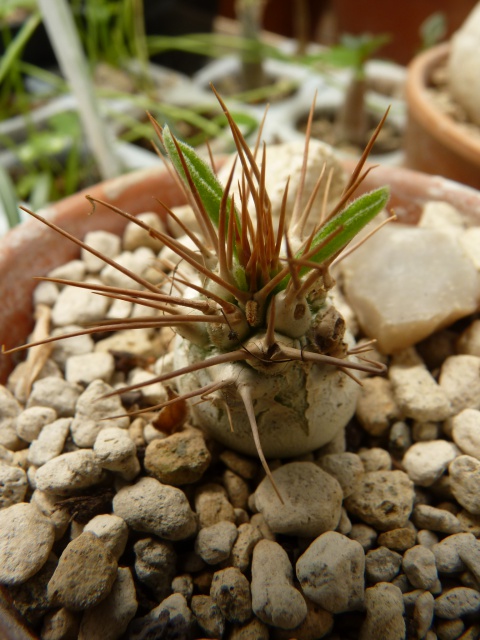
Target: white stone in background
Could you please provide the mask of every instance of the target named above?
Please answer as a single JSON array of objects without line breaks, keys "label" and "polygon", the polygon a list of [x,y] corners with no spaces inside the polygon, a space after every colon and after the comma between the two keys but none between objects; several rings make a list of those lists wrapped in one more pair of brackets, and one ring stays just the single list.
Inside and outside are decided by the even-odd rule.
[{"label": "white stone in background", "polygon": [[433,229],[451,236],[460,237],[465,229],[465,223],[463,218],[459,211],[448,202],[436,201],[428,201],[423,206],[422,212],[418,224],[419,227],[424,228]]},{"label": "white stone in background", "polygon": [[[150,384],[140,389],[146,401],[151,404],[160,404],[168,400],[168,397],[166,389],[162,383],[153,383],[155,384]],[[142,384],[147,383],[156,377],[155,374],[140,368],[135,368],[130,373],[128,381],[128,385]]]},{"label": "white stone in background", "polygon": [[49,461],[37,470],[35,478],[37,488],[47,492],[66,496],[74,494],[78,490],[90,487],[100,482],[103,472],[101,467],[94,452],[90,450],[81,450],[73,452],[65,453]]},{"label": "white stone in background", "polygon": [[304,597],[293,585],[293,570],[286,551],[278,543],[267,540],[261,540],[255,547],[252,560],[252,580],[251,584],[252,608],[255,615],[266,624],[283,629],[293,629],[299,625],[305,620],[307,613],[307,607]]},{"label": "white stone in background", "polygon": [[111,301],[106,297],[92,294],[91,290],[72,286],[65,286],[60,293],[52,310],[52,321],[55,326],[78,325],[93,323],[104,319]]},{"label": "white stone in background", "polygon": [[478,276],[475,267],[456,240],[438,231],[395,224],[383,228],[341,263],[344,275],[347,299],[357,314],[362,327],[369,336],[377,338],[379,348],[387,354],[412,345],[439,329],[472,312],[477,308],[478,290]]},{"label": "white stone in background", "polygon": [[149,329],[137,329],[131,330],[120,331],[97,342],[94,347],[95,351],[127,351],[135,355],[146,356],[157,355],[154,350],[154,346],[152,343],[152,331]]},{"label": "white stone in background", "polygon": [[112,319],[124,319],[130,317],[132,312],[133,306],[131,302],[124,300],[114,299],[111,304],[106,317]]},{"label": "white stone in background", "polygon": [[195,511],[197,515],[200,528],[207,527],[224,520],[226,521],[235,522],[235,514],[234,509],[229,500],[224,487],[216,483],[207,483],[199,486],[196,490],[194,500]]},{"label": "white stone in background", "polygon": [[117,394],[106,399],[104,396],[112,392],[113,388],[102,380],[96,380],[91,383],[80,396],[76,404],[75,419],[90,419],[101,423],[103,428],[113,426],[126,429],[130,423],[130,418],[125,415],[126,411],[121,402],[120,398]]},{"label": "white stone in background", "polygon": [[341,486],[344,498],[348,497],[354,490],[357,483],[364,473],[364,467],[360,457],[356,454],[348,452],[334,454],[328,454],[319,458],[316,463],[325,471],[336,479]]},{"label": "white stone in background", "polygon": [[366,617],[360,629],[359,640],[367,640],[388,638],[388,640],[403,640],[406,636],[406,632],[404,616],[404,606],[402,593],[399,588],[392,584],[388,583],[379,583],[365,590],[365,599]]},{"label": "white stone in background", "polygon": [[425,442],[418,442],[412,445],[407,451],[402,462],[403,466],[409,477],[415,484],[426,487],[432,485],[446,470],[450,462],[456,458],[460,453],[459,449],[452,443],[446,440],[433,440]]},{"label": "white stone in background", "polygon": [[[93,351],[95,343],[90,335],[82,335],[57,341],[53,344],[52,359],[63,369],[68,358],[72,356],[80,355],[89,353]],[[76,332],[81,331],[85,328],[78,325],[65,325],[67,326],[55,328],[51,333],[53,337]]]},{"label": "white stone in background", "polygon": [[56,411],[52,407],[37,406],[26,409],[20,413],[16,421],[16,429],[18,436],[27,442],[31,442],[38,437],[43,427],[48,424],[55,421],[57,417]]},{"label": "white stone in background", "polygon": [[54,305],[59,294],[59,287],[55,283],[51,282],[44,281],[37,284],[33,293],[33,299],[34,305],[43,304],[51,307]]},{"label": "white stone in background", "polygon": [[72,418],[61,418],[44,426],[41,431],[37,439],[32,442],[29,448],[28,460],[32,465],[40,466],[61,454],[70,429]]},{"label": "white stone in background", "polygon": [[416,588],[427,590],[432,589],[438,579],[437,569],[433,552],[424,546],[420,545],[416,545],[405,552],[402,563],[403,569],[410,583]]},{"label": "white stone in background", "polygon": [[[15,465],[14,458],[14,453],[8,449],[3,445],[0,445],[0,461],[1,463],[5,463],[11,465]],[[21,466],[23,465],[17,464],[17,466]]]},{"label": "white stone in background", "polygon": [[[158,254],[163,245],[163,242],[151,236],[148,231],[133,222],[128,222],[124,231],[122,242],[125,251],[133,251],[140,247],[148,247]],[[135,216],[138,220],[148,225],[156,231],[164,232],[164,227],[160,217],[156,212],[145,212]]]},{"label": "white stone in background", "polygon": [[480,460],[471,456],[465,455],[461,455],[451,462],[449,466],[449,472],[452,492],[459,504],[472,514],[480,515]]},{"label": "white stone in background", "polygon": [[[51,270],[48,274],[49,277],[63,279],[73,281],[81,281],[85,278],[86,268],[85,263],[81,260],[72,260]],[[64,285],[60,285],[61,288]]]},{"label": "white stone in background", "polygon": [[115,365],[113,356],[109,353],[103,352],[95,352],[86,354],[71,356],[67,359],[65,369],[65,377],[68,382],[89,384],[95,380],[100,379],[108,383],[111,379],[114,372]]},{"label": "white stone in background", "polygon": [[17,503],[21,503],[24,499],[28,486],[27,476],[24,470],[18,467],[12,466],[4,462],[0,462],[0,509],[5,508]]},{"label": "white stone in background", "polygon": [[440,385],[449,399],[456,414],[465,408],[480,409],[480,357],[469,355],[457,355],[448,357],[444,362],[442,366],[439,381]]},{"label": "white stone in background", "polygon": [[[177,217],[184,223],[189,230],[196,234],[201,234],[201,230],[194,212],[191,206],[187,204],[174,207],[172,207],[172,210]],[[172,217],[168,215],[167,218],[167,225],[169,234],[176,238],[178,238],[184,235],[184,229],[174,221]]]},{"label": "white stone in background", "polygon": [[313,463],[307,462],[293,462],[284,465],[273,471],[273,478],[284,503],[282,504],[273,487],[270,479],[266,477],[255,490],[255,506],[262,514],[271,530],[275,533],[313,537],[336,527],[341,516],[342,492],[341,487],[337,480]]},{"label": "white stone in background", "polygon": [[83,448],[92,448],[99,433],[106,426],[103,422],[81,417],[79,418],[73,418],[71,425],[71,432],[73,443],[77,446]]},{"label": "white stone in background", "polygon": [[316,538],[298,560],[296,566],[296,574],[303,591],[308,598],[326,610],[334,614],[349,611],[362,610],[364,598],[364,583],[365,555],[362,547],[357,541],[352,540],[337,532],[329,531]]},{"label": "white stone in background", "polygon": [[67,509],[58,508],[58,502],[62,500],[63,496],[52,494],[35,489],[31,498],[31,503],[35,505],[51,522],[55,529],[55,540],[60,540],[65,533],[70,523],[71,516]]},{"label": "white stone in background", "polygon": [[[156,256],[152,250],[146,247],[142,247],[132,252],[123,252],[116,257],[115,262],[132,272],[138,276],[142,277],[151,266]],[[111,265],[107,265],[102,270],[100,274],[101,280],[108,285],[138,290],[143,287],[137,282]]]},{"label": "white stone in background", "polygon": [[10,585],[21,584],[40,570],[47,560],[54,542],[54,526],[34,505],[27,503],[19,503],[0,510],[0,530],[2,534],[0,538],[0,584]]},{"label": "white stone in background", "polygon": [[469,553],[473,544],[479,543],[471,533],[462,533],[458,532],[445,538],[432,546],[432,550],[435,556],[438,572],[447,574],[460,572],[465,570],[466,566],[463,561],[462,557]]},{"label": "white stone in background", "polygon": [[207,564],[214,565],[225,560],[229,557],[238,534],[237,528],[234,523],[227,521],[222,521],[210,526],[202,528],[199,532],[195,541],[195,551]]},{"label": "white stone in background", "polygon": [[22,411],[22,406],[10,391],[2,385],[0,385],[0,444],[12,451],[16,451],[25,447],[25,443],[18,437],[15,426],[17,417]]},{"label": "white stone in background", "polygon": [[117,577],[108,596],[96,606],[86,611],[82,619],[78,636],[78,640],[115,640],[124,634],[129,623],[137,611],[138,605],[133,577],[130,569],[119,567]]},{"label": "white stone in background", "polygon": [[162,484],[153,478],[143,477],[136,484],[120,489],[113,499],[113,507],[114,513],[125,520],[130,527],[137,531],[144,531],[168,540],[182,540],[193,535],[196,530],[196,520],[185,495],[180,489]]},{"label": "white stone in background", "polygon": [[[117,235],[105,231],[99,230],[90,232],[85,235],[84,242],[91,247],[101,253],[110,258],[114,258],[121,252],[121,239]],[[97,273],[105,267],[105,262],[85,249],[81,249],[81,257],[87,269],[90,273]]]},{"label": "white stone in background", "polygon": [[475,457],[480,460],[480,411],[473,409],[465,409],[452,418],[452,436],[454,441],[464,454]]},{"label": "white stone in background", "polygon": [[451,405],[444,391],[437,383],[413,348],[409,348],[394,357],[388,373],[393,389],[394,396],[400,410],[404,416],[423,422],[430,421],[441,421],[447,419],[452,413]]},{"label": "white stone in background", "polygon": [[50,376],[36,381],[33,385],[31,393],[27,403],[27,408],[38,406],[49,407],[55,410],[59,417],[69,417],[74,415],[76,404],[81,394],[82,388],[76,385],[69,383],[61,378]]},{"label": "white stone in background", "polygon": [[[160,261],[172,266],[182,263],[182,275],[187,275],[187,277],[191,277],[193,281],[197,281],[198,277],[197,272],[183,261],[181,257],[169,247],[165,246],[159,252],[158,257]],[[198,256],[198,261],[201,262],[201,256],[198,247],[195,243],[189,236],[183,234],[178,237],[178,242],[188,249],[195,252]]]},{"label": "white stone in background", "polygon": [[140,471],[140,465],[136,455],[136,446],[130,437],[127,430],[116,427],[106,427],[101,430],[96,439],[93,449],[101,466],[107,470],[119,473],[126,480],[132,480]]}]

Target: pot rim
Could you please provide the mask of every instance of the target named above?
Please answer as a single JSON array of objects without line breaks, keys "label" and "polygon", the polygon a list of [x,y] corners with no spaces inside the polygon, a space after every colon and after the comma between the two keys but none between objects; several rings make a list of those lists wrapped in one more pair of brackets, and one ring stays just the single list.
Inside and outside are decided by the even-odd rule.
[{"label": "pot rim", "polygon": [[419,54],[412,60],[407,69],[407,77],[405,87],[405,93],[408,110],[423,127],[434,137],[438,139],[446,146],[475,164],[480,165],[480,142],[469,136],[462,126],[454,122],[454,120],[439,110],[431,100],[427,90],[427,85],[433,70],[448,57],[450,50],[450,43],[447,42],[433,47],[424,52]]}]

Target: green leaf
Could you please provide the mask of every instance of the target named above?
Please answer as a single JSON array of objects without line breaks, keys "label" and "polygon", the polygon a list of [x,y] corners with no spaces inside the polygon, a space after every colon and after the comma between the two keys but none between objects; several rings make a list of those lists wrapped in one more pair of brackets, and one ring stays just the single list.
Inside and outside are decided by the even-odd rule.
[{"label": "green leaf", "polygon": [[389,187],[382,187],[376,190],[363,195],[358,198],[326,224],[317,232],[312,243],[311,248],[322,244],[327,237],[340,230],[326,245],[321,247],[317,253],[310,257],[311,261],[321,264],[326,261],[344,248],[361,230],[367,224],[377,216],[387,203],[389,198]]},{"label": "green leaf", "polygon": [[[308,260],[320,265],[326,262],[342,250],[370,221],[374,219],[386,205],[390,195],[388,187],[382,187],[376,190],[360,196],[333,218],[323,225],[314,237],[309,252],[317,246],[319,246],[318,252],[310,256]],[[277,292],[283,290],[291,277],[287,276],[277,288]],[[300,272],[300,278],[312,270],[308,267],[301,267]],[[301,258],[304,252],[300,252],[296,257]],[[331,240],[323,244],[331,235]]]},{"label": "green leaf", "polygon": [[4,211],[6,215],[8,226],[12,228],[21,221],[18,207],[18,201],[13,182],[5,169],[0,165],[0,202],[3,206]]}]

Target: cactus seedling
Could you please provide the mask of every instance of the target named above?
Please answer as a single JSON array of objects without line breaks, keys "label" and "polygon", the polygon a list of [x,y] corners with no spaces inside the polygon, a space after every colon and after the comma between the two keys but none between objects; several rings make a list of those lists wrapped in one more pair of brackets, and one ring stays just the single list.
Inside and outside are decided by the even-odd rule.
[{"label": "cactus seedling", "polygon": [[[250,454],[257,452],[270,478],[266,457],[287,457],[315,449],[330,441],[346,424],[355,410],[358,380],[352,371],[379,373],[383,367],[362,357],[364,348],[356,347],[339,312],[333,307],[328,293],[334,283],[328,268],[363,227],[376,216],[388,201],[388,188],[380,188],[351,202],[352,195],[367,172],[362,170],[373,140],[368,146],[337,205],[305,234],[305,224],[312,211],[313,198],[325,176],[321,175],[304,211],[296,205],[289,221],[286,213],[287,184],[278,221],[273,219],[271,203],[265,188],[265,146],[258,161],[260,144],[251,152],[221,98],[217,96],[228,119],[242,170],[238,197],[230,195],[234,172],[233,168],[224,188],[211,168],[191,149],[153,121],[154,127],[171,162],[170,167],[195,213],[201,235],[191,232],[172,211],[167,211],[191,239],[194,250],[115,207],[117,213],[138,224],[176,253],[183,263],[172,278],[182,294],[176,296],[112,261],[34,212],[29,213],[131,278],[141,290],[45,278],[41,279],[91,289],[95,293],[140,304],[154,311],[150,316],[104,321],[71,335],[147,327],[173,326],[177,332],[176,369],[151,381],[163,382],[175,378],[181,394],[156,408],[184,399],[191,401],[194,422],[228,446]],[[303,159],[301,186],[308,168],[308,134]],[[38,342],[8,351],[22,350]],[[49,338],[39,343],[51,342],[60,338]],[[296,199],[301,202],[302,185]],[[142,386],[132,385],[121,392]]]}]

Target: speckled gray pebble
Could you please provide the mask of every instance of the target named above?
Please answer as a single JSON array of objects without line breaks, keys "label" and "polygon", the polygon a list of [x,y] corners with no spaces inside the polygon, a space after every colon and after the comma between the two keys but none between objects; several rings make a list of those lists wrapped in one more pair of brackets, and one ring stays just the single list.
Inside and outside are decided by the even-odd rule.
[{"label": "speckled gray pebble", "polygon": [[118,491],[113,500],[113,509],[115,514],[123,518],[133,530],[148,532],[169,540],[180,540],[192,536],[196,530],[196,520],[185,495],[180,489],[162,484],[153,478],[143,477],[136,484],[124,487]]},{"label": "speckled gray pebble", "polygon": [[108,383],[114,372],[114,359],[111,353],[103,352],[94,352],[92,353],[73,355],[67,359],[65,367],[65,379],[71,383],[77,383],[88,384],[97,379],[101,379]]},{"label": "speckled gray pebble", "polygon": [[24,499],[27,491],[28,485],[27,475],[23,469],[13,466],[4,462],[0,461],[0,510],[17,503],[21,503]]},{"label": "speckled gray pebble", "polygon": [[469,355],[455,355],[447,358],[442,365],[439,380],[439,384],[449,399],[453,408],[454,415],[467,408],[480,409],[480,357]]},{"label": "speckled gray pebble", "polygon": [[399,572],[402,565],[402,556],[399,554],[385,547],[380,546],[376,549],[368,551],[365,558],[366,577],[368,581],[372,583],[383,582],[390,582]]},{"label": "speckled gray pebble", "polygon": [[292,462],[282,466],[273,472],[275,482],[284,502],[282,505],[270,481],[267,477],[260,483],[255,493],[255,505],[262,514],[271,530],[275,533],[313,537],[329,530],[335,529],[339,521],[341,513],[342,491],[338,481],[313,463],[307,462]]},{"label": "speckled gray pebble", "polygon": [[61,378],[51,376],[37,380],[33,385],[32,390],[27,403],[27,408],[38,406],[49,407],[53,409],[57,413],[58,417],[68,417],[74,415],[76,404],[81,394],[82,389],[78,385],[69,383]]},{"label": "speckled gray pebble", "polygon": [[[238,528],[238,535],[232,548],[230,559],[232,566],[239,568],[244,574],[250,566],[251,558],[256,544],[264,537],[260,528],[255,526],[253,517],[251,523],[242,523]],[[255,515],[262,517],[260,513]]]},{"label": "speckled gray pebble", "polygon": [[105,545],[93,533],[87,532],[81,534],[69,543],[61,555],[56,569],[48,585],[48,594],[51,602],[58,606],[64,606],[74,611],[83,610],[95,606],[109,594],[117,575],[117,562]]},{"label": "speckled gray pebble", "polygon": [[365,597],[366,617],[360,629],[359,640],[404,640],[406,633],[404,617],[404,606],[402,592],[395,586],[389,583],[379,583],[365,590]]},{"label": "speckled gray pebble", "polygon": [[354,490],[357,483],[364,473],[364,467],[360,457],[356,454],[348,452],[334,454],[328,454],[323,456],[318,459],[317,464],[325,471],[335,478],[341,486],[344,498],[348,497]]},{"label": "speckled gray pebble", "polygon": [[102,427],[115,426],[122,428],[127,428],[130,423],[130,419],[125,414],[125,410],[118,395],[107,398],[103,397],[115,390],[102,380],[95,380],[89,384],[78,399],[75,412],[75,418],[81,420],[88,419],[96,421],[102,420]]},{"label": "speckled gray pebble", "polygon": [[404,526],[408,520],[413,507],[414,495],[413,484],[405,472],[399,471],[373,471],[365,474],[358,484],[357,488],[345,501],[345,506],[348,512],[358,517],[367,523],[382,531]]},{"label": "speckled gray pebble", "polygon": [[252,560],[252,581],[251,585],[252,601],[252,609],[256,616],[265,623],[283,629],[293,629],[299,625],[305,620],[307,613],[307,607],[304,597],[293,585],[293,570],[286,552],[278,543],[268,540],[262,540],[255,547]]},{"label": "speckled gray pebble", "polygon": [[432,624],[434,613],[434,596],[428,591],[423,591],[416,600],[414,607],[413,618],[418,638],[424,638],[426,635]]},{"label": "speckled gray pebble", "polygon": [[457,533],[447,537],[432,546],[432,551],[435,556],[437,570],[441,573],[455,573],[464,570],[465,566],[460,555],[460,550],[464,548],[468,549],[470,545],[475,541],[475,537],[469,533]]},{"label": "speckled gray pebble", "polygon": [[296,574],[305,595],[326,610],[334,614],[349,611],[357,610],[363,608],[365,557],[364,550],[360,544],[339,533],[331,531],[320,535],[307,549],[298,560],[296,566]]},{"label": "speckled gray pebble", "polygon": [[461,451],[465,454],[480,459],[480,411],[473,409],[465,409],[452,418],[452,438]]},{"label": "speckled gray pebble", "polygon": [[208,564],[213,565],[227,559],[230,555],[234,543],[237,537],[237,528],[234,523],[227,521],[222,521],[208,527],[205,527],[200,530],[195,541],[195,552]]},{"label": "speckled gray pebble", "polygon": [[426,529],[443,533],[452,534],[462,532],[462,527],[455,515],[445,509],[441,509],[430,505],[418,504],[413,508],[412,521],[418,529]]},{"label": "speckled gray pebble", "polygon": [[221,485],[214,483],[208,483],[199,486],[195,493],[195,510],[197,514],[200,528],[207,527],[224,520],[232,522],[235,522],[235,514],[234,509],[228,500],[227,494],[225,490]]},{"label": "speckled gray pebble", "polygon": [[91,519],[85,526],[84,531],[93,533],[101,540],[110,551],[114,557],[118,560],[124,551],[127,543],[129,532],[126,522],[121,518],[112,514],[101,514]]},{"label": "speckled gray pebble", "polygon": [[40,490],[60,495],[72,495],[78,490],[90,487],[100,482],[103,472],[96,456],[92,450],[80,450],[66,453],[65,453],[49,461],[38,469],[35,477],[37,488]]},{"label": "speckled gray pebble", "polygon": [[201,628],[209,638],[222,638],[225,628],[225,621],[219,608],[209,595],[193,595],[191,603],[191,607],[198,623]]},{"label": "speckled gray pebble", "polygon": [[407,451],[403,459],[403,466],[409,477],[414,483],[420,486],[431,486],[446,470],[450,462],[456,458],[460,453],[456,445],[445,440],[435,440],[426,442],[418,442],[412,445]]},{"label": "speckled gray pebble", "polygon": [[434,552],[421,545],[416,545],[405,552],[402,564],[404,571],[409,581],[414,587],[426,590],[432,589],[438,578]]},{"label": "speckled gray pebble", "polygon": [[124,634],[129,623],[136,613],[138,605],[133,577],[130,568],[118,568],[116,578],[109,595],[96,606],[86,611],[82,619],[78,636],[78,640],[116,640]]},{"label": "speckled gray pebble", "polygon": [[157,599],[161,601],[169,595],[171,590],[170,585],[175,575],[177,558],[175,551],[171,543],[150,538],[144,538],[134,543],[135,563],[135,574],[140,582],[151,589]]},{"label": "speckled gray pebble", "polygon": [[55,410],[50,407],[36,406],[24,410],[18,417],[16,421],[16,429],[18,436],[27,442],[31,442],[37,438],[44,426],[56,420],[57,414]]},{"label": "speckled gray pebble", "polygon": [[470,513],[476,515],[480,514],[480,460],[471,456],[463,455],[458,457],[449,464],[449,471],[452,493],[461,506],[465,508]]},{"label": "speckled gray pebble", "polygon": [[18,503],[0,510],[0,529],[2,533],[0,540],[0,584],[13,585],[22,583],[35,574],[46,562],[54,543],[55,535],[55,530],[49,519],[42,514],[32,503]]},{"label": "speckled gray pebble", "polygon": [[72,418],[61,418],[44,426],[38,436],[30,445],[28,455],[29,462],[34,465],[40,466],[60,455],[64,447],[70,428]]},{"label": "speckled gray pebble", "polygon": [[218,571],[214,574],[210,590],[210,595],[221,611],[223,615],[228,621],[238,623],[246,622],[252,616],[252,606],[250,588],[247,578],[236,568],[228,568]]},{"label": "speckled gray pebble", "polygon": [[480,593],[476,590],[465,587],[455,587],[443,593],[439,597],[435,599],[435,615],[441,618],[452,620],[459,618],[465,615],[472,615],[480,611]]}]

